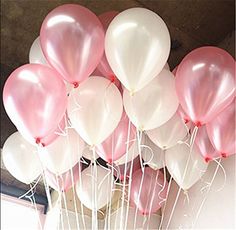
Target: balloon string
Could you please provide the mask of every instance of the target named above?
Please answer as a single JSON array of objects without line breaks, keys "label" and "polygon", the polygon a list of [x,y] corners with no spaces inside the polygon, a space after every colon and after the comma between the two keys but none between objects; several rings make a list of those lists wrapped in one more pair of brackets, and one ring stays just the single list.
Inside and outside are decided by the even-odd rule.
[{"label": "balloon string", "polygon": [[62,210],[62,199],[60,189],[59,180],[58,182],[58,177],[56,174],[57,188],[59,189],[58,193],[59,197],[58,200],[59,202],[60,216],[62,228],[64,230],[64,222]]},{"label": "balloon string", "polygon": [[[123,230],[122,227],[123,220],[124,204],[125,195],[126,179],[127,171],[128,155],[128,150],[129,144],[126,144],[126,152],[125,161],[124,174],[123,187],[122,196],[121,209],[121,213],[120,224],[119,229],[122,230]],[[129,143],[130,139],[131,123],[129,119],[128,128],[127,139],[126,143]],[[132,162],[131,163],[132,165]]]},{"label": "balloon string", "polygon": [[161,229],[164,218],[166,206],[167,205],[167,201],[169,194],[172,181],[173,177],[171,176],[168,184],[167,193],[164,206],[162,212],[161,220],[158,230],[160,230]]},{"label": "balloon string", "polygon": [[204,198],[202,202],[196,215],[195,221],[194,222],[192,226],[193,229],[195,225],[196,224],[199,217],[201,211],[205,203],[209,193],[212,185],[214,181],[216,176],[221,164],[219,163],[221,163],[221,159],[219,159],[219,162],[218,160],[217,165],[214,173],[209,185],[208,189]]},{"label": "balloon string", "polygon": [[98,210],[97,203],[97,187],[98,189],[97,182],[97,171],[96,156],[95,147],[94,145],[92,149],[93,153],[93,158],[94,162],[93,173],[94,180],[91,181],[93,181],[94,193],[93,192],[94,196],[93,211],[94,212],[95,224],[93,224],[94,229],[98,229],[97,211]]},{"label": "balloon string", "polygon": [[[184,171],[183,177],[181,182],[182,184],[184,180],[187,173],[187,171],[191,157],[194,144],[198,129],[198,128],[199,127],[195,126],[192,134],[190,140],[190,151],[186,164]],[[172,209],[171,212],[166,228],[167,230],[168,228],[170,223],[175,210],[175,208],[177,204],[180,194],[181,191],[181,187],[179,187],[177,195]]]}]

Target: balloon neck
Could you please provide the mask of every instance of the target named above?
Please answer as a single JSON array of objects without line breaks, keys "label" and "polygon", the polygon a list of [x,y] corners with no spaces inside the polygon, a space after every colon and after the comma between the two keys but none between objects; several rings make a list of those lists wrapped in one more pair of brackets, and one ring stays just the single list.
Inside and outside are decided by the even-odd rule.
[{"label": "balloon neck", "polygon": [[212,159],[209,157],[205,157],[205,162],[208,163],[210,163],[208,162]]},{"label": "balloon neck", "polygon": [[114,83],[116,79],[116,76],[115,75],[111,75],[110,80],[113,84]]},{"label": "balloon neck", "polygon": [[73,84],[74,88],[78,88],[79,84],[79,82],[73,82]]},{"label": "balloon neck", "polygon": [[196,121],[198,122],[195,122],[195,126],[200,127],[202,126],[202,123],[200,121]]},{"label": "balloon neck", "polygon": [[35,141],[36,144],[42,147],[45,147],[45,144],[43,143],[41,143],[41,138],[36,138]]},{"label": "balloon neck", "polygon": [[226,158],[227,156],[227,154],[225,153],[221,153],[222,158]]},{"label": "balloon neck", "polygon": [[130,96],[134,96],[134,92],[135,94],[134,90],[131,90],[130,92]]},{"label": "balloon neck", "polygon": [[186,125],[189,121],[190,120],[185,118],[184,121]]}]

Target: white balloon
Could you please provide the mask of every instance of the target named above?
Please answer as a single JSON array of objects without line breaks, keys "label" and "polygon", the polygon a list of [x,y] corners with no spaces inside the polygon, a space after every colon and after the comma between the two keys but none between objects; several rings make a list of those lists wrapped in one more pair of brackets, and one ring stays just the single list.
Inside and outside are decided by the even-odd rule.
[{"label": "white balloon", "polygon": [[[128,212],[128,219],[126,228],[125,228],[126,220],[127,208],[126,204],[123,208],[123,213],[121,207],[111,214],[111,224],[110,229],[131,229],[129,230],[134,229],[134,225],[136,209],[132,207],[129,207]],[[137,213],[137,216],[135,225],[135,229],[141,229],[139,230],[146,229],[158,229],[158,228],[160,224],[161,216],[160,216],[156,214],[151,214],[150,216],[150,220],[148,216],[144,216],[139,213]],[[122,221],[121,219],[122,217]]]},{"label": "white balloon", "polygon": [[[164,151],[157,146],[146,136],[145,139],[144,146],[142,149],[142,159],[144,160],[145,164],[147,164],[152,168],[155,170],[160,169],[164,167],[165,167],[165,160]],[[146,146],[148,147],[145,147]]]},{"label": "white balloon", "polygon": [[42,51],[40,41],[40,37],[37,37],[34,41],[30,49],[29,56],[29,63],[35,63],[49,66],[49,65]]},{"label": "white balloon", "polygon": [[187,166],[187,162],[189,157],[190,151],[190,149],[188,145],[184,143],[180,144],[178,144],[173,147],[166,150],[165,155],[165,161],[167,168],[169,172],[173,177],[174,179],[182,189],[187,190],[197,182],[205,172],[207,168],[208,164],[206,163],[204,159],[201,155],[197,147],[194,145],[188,164]]},{"label": "white balloon", "polygon": [[131,121],[138,129],[142,130],[146,130],[153,129],[160,126],[169,120],[173,116],[176,111],[178,107],[178,101],[175,88],[175,82],[173,74],[169,70],[163,69],[159,75],[155,78],[147,85],[142,89],[132,95],[130,93],[128,90],[124,90],[123,97],[124,104],[125,110]]},{"label": "white balloon", "polygon": [[89,77],[85,82],[81,83],[78,88],[72,91],[69,97],[68,104],[68,115],[72,124],[76,130],[85,141],[90,145],[98,145],[108,137],[113,131],[117,126],[121,118],[123,108],[121,95],[117,87],[108,80],[102,77]]},{"label": "white balloon", "polygon": [[[109,202],[110,202],[113,194],[113,189],[115,185],[114,183],[114,179],[112,177],[111,170],[105,169],[101,167],[97,166],[96,165],[97,171],[95,178],[94,175],[95,165],[90,165],[89,167],[82,171],[81,176],[81,181],[76,183],[76,191],[77,195],[81,202],[82,203],[88,208],[92,210],[97,210],[103,207]],[[96,191],[96,204],[95,201],[95,192],[93,192]],[[93,185],[94,187],[94,191],[93,190]]]},{"label": "white balloon", "polygon": [[26,184],[30,184],[31,183],[41,174],[42,170],[40,160],[38,155],[37,148],[29,143],[23,138],[19,132],[15,132],[9,137],[8,138],[4,144],[2,151],[2,156],[3,162],[7,170],[18,180]]},{"label": "white balloon", "polygon": [[84,142],[76,132],[76,131],[72,129],[68,129],[68,132],[66,136],[59,136],[54,142],[47,146],[43,148],[42,147],[42,152],[40,155],[40,157],[42,161],[46,168],[47,168],[52,172],[56,174],[62,174],[71,169],[74,165],[80,161],[84,147]]},{"label": "white balloon", "polygon": [[141,89],[151,81],[155,76],[161,72],[168,58],[170,50],[170,37],[168,29],[163,20],[156,14],[148,9],[140,8],[132,8],[122,12],[115,17],[110,24],[107,30],[105,40],[105,50],[107,59],[114,73],[124,86],[131,92],[135,92]]},{"label": "white balloon", "polygon": [[[224,185],[224,174],[221,168],[219,168],[212,183],[211,187],[207,186],[207,182],[211,182],[215,173],[217,165],[215,162],[210,162],[207,170],[200,181],[199,181],[188,190],[188,196],[189,200],[187,203],[187,196],[181,191],[175,210],[169,224],[168,229],[236,229],[236,225],[235,218],[236,214],[235,203],[236,186],[235,175],[235,155],[222,160],[221,162],[226,174],[226,180]],[[162,229],[166,229],[179,187],[175,182],[172,182],[165,210]],[[198,212],[199,214],[197,219]]]},{"label": "white balloon", "polygon": [[83,151],[82,156],[89,160],[92,160],[93,161],[95,160],[100,157],[98,155],[95,151],[95,158],[94,160],[93,151],[91,148],[91,146],[87,145],[86,145]]},{"label": "white balloon", "polygon": [[146,132],[150,139],[158,146],[163,149],[166,149],[172,147],[182,140],[187,136],[188,132],[188,130],[186,126],[181,118],[178,114],[177,112],[176,112],[173,117],[161,126],[155,129],[149,130]]}]

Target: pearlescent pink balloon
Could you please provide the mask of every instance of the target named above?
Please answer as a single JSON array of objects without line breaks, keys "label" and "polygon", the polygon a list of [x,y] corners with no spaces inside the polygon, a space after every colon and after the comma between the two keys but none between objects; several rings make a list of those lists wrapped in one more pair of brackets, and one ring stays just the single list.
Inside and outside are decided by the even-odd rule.
[{"label": "pearlescent pink balloon", "polygon": [[222,157],[225,157],[236,153],[236,139],[235,118],[236,120],[235,113],[236,101],[235,97],[232,103],[228,106],[220,113],[210,122],[206,125],[208,135],[211,142],[215,149],[220,152]]},{"label": "pearlescent pink balloon", "polygon": [[72,169],[73,179],[72,181],[71,170],[69,170],[66,172],[60,175],[56,175],[48,170],[49,169],[45,170],[45,175],[47,179],[49,186],[58,191],[67,191],[78,181],[79,177],[79,172],[80,168],[78,164],[76,164]]},{"label": "pearlescent pink balloon", "polygon": [[[126,152],[127,145],[128,144],[128,148],[132,145],[132,141],[135,137],[136,128],[130,121],[130,130],[128,134],[129,119],[125,112],[123,111],[122,117],[118,125],[111,135],[104,141],[99,145],[96,147],[96,151],[99,156],[105,160],[110,163],[117,160],[123,156]],[[129,137],[130,143],[126,143],[128,139],[128,135],[129,135]]]},{"label": "pearlescent pink balloon", "polygon": [[[148,215],[149,213],[153,213],[160,209],[163,204],[164,204],[164,200],[166,199],[168,183],[167,180],[164,186],[164,177],[163,173],[159,170],[154,170],[149,167],[145,167],[142,187],[141,188],[142,171],[141,169],[137,170],[133,175],[131,186],[131,200],[137,207],[140,212],[144,215]],[[139,189],[141,189],[140,196],[139,198]]]},{"label": "pearlescent pink balloon", "polygon": [[10,75],[5,84],[3,92],[3,100],[6,111],[8,115],[19,131],[35,140],[36,143],[41,143],[42,139],[54,131],[65,113],[67,104],[67,98],[66,87],[59,74],[54,70],[44,65],[36,64],[27,64],[17,69]]},{"label": "pearlescent pink balloon", "polygon": [[200,126],[210,121],[229,104],[230,104],[233,99],[235,91],[235,62],[232,56],[222,49],[215,47],[201,47],[190,52],[182,61],[178,67],[176,75],[176,89],[179,100],[182,107],[191,120],[196,126]]},{"label": "pearlescent pink balloon", "polygon": [[201,126],[203,127],[199,127],[195,140],[195,144],[199,150],[199,151],[204,158],[206,162],[210,161],[211,160],[219,157],[220,156],[219,152],[216,151],[212,145],[210,141],[207,133],[206,128],[205,126]]},{"label": "pearlescent pink balloon", "polygon": [[82,6],[74,4],[66,4],[56,8],[49,13],[43,22],[40,33],[40,39],[43,52],[47,60],[63,77],[67,81],[76,87],[92,73],[98,64],[103,54],[104,48],[104,31],[100,22],[96,15],[86,8]]},{"label": "pearlescent pink balloon", "polygon": [[[104,52],[99,64],[97,67],[100,72],[101,72],[103,76],[112,81],[116,84],[117,88],[118,87],[120,86],[120,82],[116,77],[109,64],[106,57],[105,52]],[[105,13],[104,13],[98,16],[98,17],[102,24],[105,31],[106,31],[110,23],[113,19],[115,16],[119,14],[119,12],[115,11],[110,11]]]}]

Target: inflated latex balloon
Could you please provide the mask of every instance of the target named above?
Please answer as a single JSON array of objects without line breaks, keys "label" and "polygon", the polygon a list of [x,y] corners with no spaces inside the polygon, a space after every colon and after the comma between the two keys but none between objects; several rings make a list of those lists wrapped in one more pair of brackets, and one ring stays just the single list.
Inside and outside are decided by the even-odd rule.
[{"label": "inflated latex balloon", "polygon": [[166,122],[173,116],[176,111],[178,107],[178,99],[175,90],[175,80],[171,72],[165,69],[163,69],[161,73],[147,85],[142,89],[138,91],[132,95],[128,90],[124,90],[123,97],[124,104],[125,110],[131,121],[139,130],[147,130],[156,128],[162,125]]},{"label": "inflated latex balloon", "polygon": [[195,143],[196,147],[200,150],[199,151],[205,160],[207,162],[216,158],[220,157],[220,153],[219,152],[215,150],[210,141],[207,133],[206,126],[203,126],[199,128],[196,136]]},{"label": "inflated latex balloon", "polygon": [[10,172],[10,174],[18,180],[26,184],[30,184],[31,183],[41,174],[42,170],[40,160],[38,155],[37,148],[29,143],[23,138],[19,132],[15,132],[9,137],[8,138],[4,144],[2,151],[2,157],[3,163],[8,171]]},{"label": "inflated latex balloon", "polygon": [[104,32],[101,24],[97,16],[85,7],[75,4],[66,4],[58,7],[51,11],[44,20],[40,32],[40,39],[43,52],[47,60],[61,75],[66,81],[72,84],[76,87],[92,73],[98,64],[103,54],[104,48]]},{"label": "inflated latex balloon", "polygon": [[112,133],[117,126],[121,118],[123,109],[121,94],[120,93],[116,86],[106,79],[101,77],[90,77],[84,82],[76,89],[72,91],[69,97],[68,106],[68,115],[73,126],[87,144],[91,145],[91,146],[100,144]]},{"label": "inflated latex balloon", "polygon": [[189,123],[190,119],[181,106],[179,105],[177,112],[180,117],[182,118],[185,123],[185,124]]},{"label": "inflated latex balloon", "polygon": [[191,156],[189,156],[190,152],[190,148],[187,144],[183,143],[184,144],[178,144],[171,148],[166,150],[165,155],[165,162],[168,170],[174,179],[183,190],[187,190],[197,182],[205,172],[207,169],[208,164],[205,162],[196,146],[194,146],[192,151]]},{"label": "inflated latex balloon", "polygon": [[[114,187],[114,181],[112,177],[111,176],[111,170],[102,168],[103,167],[96,166],[97,170],[97,172],[95,171],[97,176],[94,177],[94,170],[96,170],[94,165],[90,165],[89,167],[82,171],[81,176],[81,182],[76,184],[76,192],[78,197],[83,204],[88,208],[92,210],[97,210],[103,207],[111,200],[113,192],[112,190]],[[94,187],[94,192],[93,189],[93,185]],[[96,193],[96,197],[95,198],[95,193]],[[94,198],[96,201],[95,203]]]},{"label": "inflated latex balloon", "polygon": [[48,170],[45,170],[45,174],[47,181],[48,185],[54,189],[58,191],[68,191],[71,187],[75,185],[79,178],[79,170],[81,170],[81,168],[78,163],[71,169],[64,173],[60,175],[57,175],[53,173]]},{"label": "inflated latex balloon", "polygon": [[82,156],[89,160],[93,161],[96,160],[96,159],[100,157],[99,156],[95,151],[95,159],[94,158],[94,153],[92,148],[90,148],[92,147],[86,144],[82,154]]},{"label": "inflated latex balloon", "polygon": [[132,181],[131,184],[131,193],[130,197],[131,201],[135,204],[139,211],[144,215],[148,215],[149,213],[153,213],[157,211],[162,206],[163,202],[166,198],[168,183],[168,182],[164,180],[164,178],[163,173],[159,170],[156,171],[148,167],[145,167],[144,171],[143,182],[141,185],[142,179],[142,175],[143,173],[141,169],[137,170],[133,175]]},{"label": "inflated latex balloon", "polygon": [[129,127],[129,119],[125,112],[124,111],[120,121],[118,125],[110,136],[104,141],[99,145],[96,147],[96,151],[99,156],[109,163],[110,163],[117,160],[122,157],[131,146],[133,142],[127,143],[127,141],[129,136],[129,140],[133,140],[135,137],[136,130],[134,126],[130,123],[130,130]]},{"label": "inflated latex balloon", "polygon": [[181,105],[184,110],[195,126],[200,126],[209,122],[220,112],[231,103],[235,95],[235,61],[232,56],[222,49],[215,47],[201,47],[190,52],[181,62],[178,67],[176,75],[176,91]]},{"label": "inflated latex balloon", "polygon": [[235,113],[236,99],[234,99],[229,106],[228,106],[212,120],[206,125],[208,136],[212,144],[217,151],[220,152],[222,157],[226,157],[228,156],[236,153],[236,137],[235,120],[236,118]]},{"label": "inflated latex balloon", "polygon": [[5,84],[3,91],[3,98],[4,106],[8,115],[19,131],[34,139],[37,144],[41,143],[41,139],[45,137],[55,130],[65,113],[67,104],[67,94],[65,85],[57,72],[51,68],[38,64],[27,64],[18,68],[10,75]]},{"label": "inflated latex balloon", "polygon": [[[172,216],[170,216],[172,212],[174,203],[175,203],[179,188],[177,184],[173,181],[171,185],[164,214],[162,229],[231,229],[235,229],[236,225],[235,220],[235,201],[233,198],[236,192],[235,178],[236,174],[234,169],[236,160],[234,155],[226,159],[222,159],[221,163],[226,173],[226,179],[223,171],[219,167],[216,173],[217,163],[211,161],[207,170],[200,181],[199,181],[188,190],[187,195],[182,191],[181,191]],[[213,179],[213,183],[209,185],[209,184]],[[215,171],[216,174],[214,178]]]},{"label": "inflated latex balloon", "polygon": [[165,167],[165,160],[164,151],[156,145],[150,140],[148,136],[146,136],[142,150],[142,159],[144,160],[144,164],[146,164],[150,167],[155,170]]},{"label": "inflated latex balloon", "polygon": [[49,65],[42,51],[40,41],[40,37],[37,37],[34,41],[30,49],[29,56],[29,63],[35,63],[49,66]]},{"label": "inflated latex balloon", "polygon": [[122,12],[113,19],[107,30],[105,40],[105,49],[107,60],[116,76],[127,89],[133,93],[141,89],[160,73],[167,61],[170,50],[170,36],[166,25],[162,19],[156,14],[148,9],[140,8],[132,8]]},{"label": "inflated latex balloon", "polygon": [[[111,214],[110,221],[110,229],[149,229],[151,230],[158,229],[161,220],[161,216],[156,214],[151,214],[150,217],[146,217],[139,213],[137,213],[136,222],[135,224],[135,220],[136,210],[134,207],[129,207],[129,208],[125,205],[122,212],[122,207],[121,207]],[[126,220],[126,215],[127,217],[127,223]]]},{"label": "inflated latex balloon", "polygon": [[41,152],[40,157],[43,163],[47,169],[56,174],[62,174],[66,172],[79,162],[84,148],[84,142],[75,130],[71,129],[68,129],[66,135],[60,136],[51,144],[42,149],[42,154]]},{"label": "inflated latex balloon", "polygon": [[167,149],[171,147],[172,147],[178,143],[178,141],[182,141],[187,135],[188,133],[188,129],[181,118],[178,114],[177,112],[176,112],[173,117],[161,126],[155,129],[149,130],[146,132],[150,139],[158,146],[162,149]]}]

